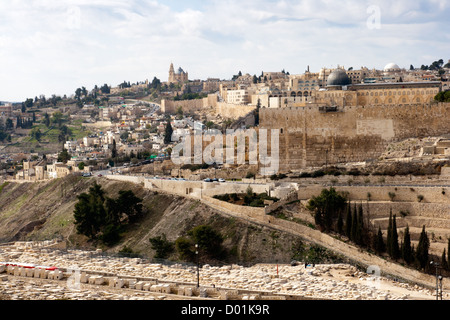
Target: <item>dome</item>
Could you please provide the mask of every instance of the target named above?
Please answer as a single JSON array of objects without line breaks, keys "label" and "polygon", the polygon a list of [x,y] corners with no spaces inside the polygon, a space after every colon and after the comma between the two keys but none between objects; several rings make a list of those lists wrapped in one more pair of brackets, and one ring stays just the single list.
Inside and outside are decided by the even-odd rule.
[{"label": "dome", "polygon": [[386,65],[384,69],[385,72],[394,71],[400,70],[400,68],[397,64],[393,63],[390,63]]},{"label": "dome", "polygon": [[351,80],[350,79],[345,71],[345,70],[339,68],[337,69],[336,69],[328,76],[327,81],[327,86],[345,86],[351,84]]}]

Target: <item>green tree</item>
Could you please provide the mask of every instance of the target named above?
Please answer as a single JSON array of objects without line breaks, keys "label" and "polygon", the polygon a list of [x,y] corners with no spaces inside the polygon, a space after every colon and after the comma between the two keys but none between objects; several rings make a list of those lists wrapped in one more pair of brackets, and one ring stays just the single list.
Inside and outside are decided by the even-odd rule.
[{"label": "green tree", "polygon": [[391,255],[392,257],[392,243],[393,245],[392,236],[393,232],[392,231],[392,209],[390,209],[390,213],[389,217],[387,233],[386,248],[386,250],[390,257]]},{"label": "green tree", "polygon": [[71,156],[67,149],[64,148],[58,155],[58,159],[57,157],[58,162],[60,162],[67,163],[71,158]]},{"label": "green tree", "polygon": [[117,157],[117,148],[115,139],[113,139],[112,149],[111,152],[111,156],[113,159]]},{"label": "green tree", "polygon": [[63,119],[63,115],[62,112],[58,111],[54,113],[53,113],[52,117],[51,122],[58,125],[58,127],[60,127],[62,123]]},{"label": "green tree", "polygon": [[448,259],[447,264],[450,268],[450,238],[448,238],[448,245],[447,250],[448,254],[447,257]]},{"label": "green tree", "polygon": [[110,87],[106,84],[104,84],[101,88],[100,86],[100,91],[104,94],[109,94],[110,92]]},{"label": "green tree", "polygon": [[190,239],[186,237],[179,237],[175,242],[175,247],[180,259],[182,260],[189,261],[195,261],[195,253],[194,244],[191,239]]},{"label": "green tree", "polygon": [[171,125],[170,119],[167,119],[167,122],[165,130],[164,141],[165,144],[170,144],[172,140],[172,137],[173,129]]},{"label": "green tree", "polygon": [[420,268],[425,268],[428,262],[429,252],[428,254],[430,243],[427,234],[425,230],[425,225],[423,225],[423,228],[419,238],[419,240],[416,251],[416,259],[418,260]]},{"label": "green tree", "polygon": [[338,215],[337,227],[337,231],[339,234],[343,234],[343,220],[341,210]]},{"label": "green tree", "polygon": [[164,259],[168,257],[174,250],[174,245],[172,242],[168,241],[165,234],[164,233],[160,236],[154,237],[155,238],[150,238],[149,240],[152,246],[152,249],[156,251],[155,258]]},{"label": "green tree", "polygon": [[80,171],[84,170],[85,166],[85,164],[86,163],[82,162],[78,164],[78,168]]},{"label": "green tree", "polygon": [[261,105],[261,101],[258,97],[258,99],[255,112],[255,126],[259,126],[260,118],[260,111]]},{"label": "green tree", "polygon": [[121,214],[125,215],[129,222],[134,222],[142,217],[143,211],[142,199],[138,197],[130,190],[119,191],[119,196],[116,200],[117,209]]},{"label": "green tree", "polygon": [[449,264],[448,266],[446,255],[446,250],[444,247],[443,252],[441,257],[441,261],[442,265],[441,265],[444,270],[448,270]]},{"label": "green tree", "polygon": [[90,238],[91,240],[98,239],[109,245],[116,243],[120,238],[120,232],[127,223],[134,221],[142,215],[142,200],[135,196],[133,192],[129,190],[123,191],[119,191],[119,196],[116,200],[105,196],[105,191],[96,183],[89,189],[89,193],[83,193],[78,196],[78,201],[75,206],[74,215],[75,223],[77,227],[77,232]]},{"label": "green tree", "polygon": [[396,215],[393,216],[392,225],[392,239],[391,237],[392,244],[391,251],[392,249],[391,257],[396,260],[396,259],[400,258],[400,254],[401,254],[399,246],[398,238],[398,234],[396,224]]},{"label": "green tree", "polygon": [[206,225],[201,225],[194,228],[187,233],[192,239],[194,243],[198,244],[199,248],[201,248],[203,254],[205,254],[211,257],[219,257],[223,250],[222,246],[223,238],[221,235],[210,226]]},{"label": "green tree", "polygon": [[106,215],[106,212],[103,204],[105,199],[104,192],[101,188],[101,186],[95,183],[92,187],[89,188],[89,193],[83,193],[78,196],[78,201],[75,205],[74,212],[75,225],[78,233],[85,235],[91,240],[95,239],[103,224],[103,220]]},{"label": "green tree", "polygon": [[34,104],[34,100],[30,98],[29,98],[27,99],[26,99],[25,103],[24,101],[25,107],[26,109],[30,109],[32,108]]},{"label": "green tree", "polygon": [[411,244],[410,234],[409,230],[409,226],[407,225],[406,229],[405,229],[403,241],[402,250],[402,257],[404,261],[408,264],[410,264],[413,260],[414,256],[413,255]]},{"label": "green tree", "polygon": [[312,197],[307,204],[307,209],[314,212],[314,216],[316,225],[327,232],[331,230],[333,222],[337,217],[341,210],[345,209],[347,202],[345,198],[336,192],[336,190],[332,187],[329,189],[323,189],[320,195],[316,197]]},{"label": "green tree", "polygon": [[351,236],[351,240],[358,244],[358,223],[359,225],[357,210],[356,205],[355,203],[354,208],[352,215],[352,221]]},{"label": "green tree", "polygon": [[351,205],[350,200],[347,204],[347,209],[346,222],[345,226],[346,230],[345,233],[347,237],[351,240],[352,221],[352,216]]},{"label": "green tree", "polygon": [[376,239],[375,238],[374,248],[376,253],[379,254],[380,254],[386,251],[386,246],[384,242],[383,236],[380,225],[379,227]]},{"label": "green tree", "polygon": [[49,128],[50,124],[50,118],[47,112],[44,114],[44,120],[43,120],[46,127]]},{"label": "green tree", "polygon": [[[210,226],[206,225],[201,225],[189,230],[186,237],[181,237],[176,240],[175,245],[177,251],[181,259],[189,261],[195,261],[196,256],[195,252],[198,252],[199,257],[213,259],[223,259],[226,253],[222,245],[224,237]],[[194,247],[198,244],[198,248]]]},{"label": "green tree", "polygon": [[31,138],[32,138],[40,142],[42,135],[42,133],[38,127],[34,127],[30,133]]}]

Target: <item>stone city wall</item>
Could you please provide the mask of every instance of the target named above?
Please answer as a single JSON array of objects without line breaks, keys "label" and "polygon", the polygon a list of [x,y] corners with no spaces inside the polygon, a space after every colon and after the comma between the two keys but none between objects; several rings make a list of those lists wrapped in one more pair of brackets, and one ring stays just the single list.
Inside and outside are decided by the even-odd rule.
[{"label": "stone city wall", "polygon": [[251,105],[239,105],[231,104],[223,102],[217,102],[217,94],[209,94],[208,97],[202,99],[184,100],[177,101],[167,100],[162,100],[161,105],[161,111],[164,113],[175,113],[180,106],[185,113],[203,111],[211,111],[217,114],[219,114],[224,118],[228,118],[237,119],[245,116],[254,110],[255,110],[255,106]]},{"label": "stone city wall", "polygon": [[[199,181],[182,181],[176,180],[154,179],[144,179],[144,186],[145,188],[158,190],[159,189],[167,192],[184,196],[189,196],[198,198],[206,196],[213,197],[211,196],[217,195],[237,193],[243,193],[247,192],[247,188],[251,186],[253,192],[258,193],[263,193],[268,192],[270,186],[265,184],[252,185],[244,183],[209,182]],[[111,176],[112,180],[117,176]],[[127,182],[132,180],[123,179]]]},{"label": "stone city wall", "polygon": [[280,129],[280,166],[282,171],[294,170],[308,166],[321,166],[327,164],[372,160],[377,159],[382,153],[390,142],[415,137],[439,136],[450,132],[450,103],[441,103],[428,105],[394,106],[346,107],[340,108],[335,112],[324,112],[315,107],[284,108],[280,109],[262,108],[260,112],[260,127],[270,129]]}]

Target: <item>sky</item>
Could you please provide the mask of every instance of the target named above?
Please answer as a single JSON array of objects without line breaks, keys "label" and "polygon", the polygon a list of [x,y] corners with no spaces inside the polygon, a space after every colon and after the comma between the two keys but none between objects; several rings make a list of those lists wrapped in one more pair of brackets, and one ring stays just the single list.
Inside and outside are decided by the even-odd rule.
[{"label": "sky", "polygon": [[287,70],[290,74],[303,74],[308,67],[313,72],[318,72],[322,67],[333,68],[340,66],[358,68],[363,67],[382,69],[387,63],[394,62],[403,68],[416,67],[441,59],[447,62],[450,58],[450,1],[444,0],[343,0],[339,1],[323,0],[154,0],[9,0],[0,2],[0,101],[20,102],[36,96],[73,95],[76,89],[83,86],[90,90],[96,85],[116,86],[123,82],[151,81],[155,77],[167,82],[170,63],[187,71],[190,80],[211,78],[230,79],[239,72],[259,75],[263,72]]}]

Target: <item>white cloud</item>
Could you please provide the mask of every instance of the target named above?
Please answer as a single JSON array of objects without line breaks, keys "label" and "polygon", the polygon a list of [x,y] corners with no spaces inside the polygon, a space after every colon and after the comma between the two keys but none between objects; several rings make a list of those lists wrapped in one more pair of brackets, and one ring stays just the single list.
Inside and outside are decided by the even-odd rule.
[{"label": "white cloud", "polygon": [[[414,0],[333,1],[327,0],[265,0],[261,1],[211,0],[199,7],[183,1],[68,0],[0,1],[0,53],[2,76],[0,80],[0,100],[20,100],[40,94],[71,94],[79,86],[91,87],[105,83],[116,85],[124,80],[135,82],[156,76],[163,81],[167,80],[169,62],[188,70],[191,78],[204,79],[211,77],[229,78],[239,70],[253,74],[263,71],[279,71],[284,68],[292,73],[302,73],[309,64],[312,70],[335,65],[381,67],[392,60],[400,65],[430,64],[429,57],[449,59],[449,36],[445,34],[449,26],[447,19],[450,6],[447,1],[432,0],[428,1]],[[367,26],[368,6],[380,7],[381,28],[370,30]]]}]

